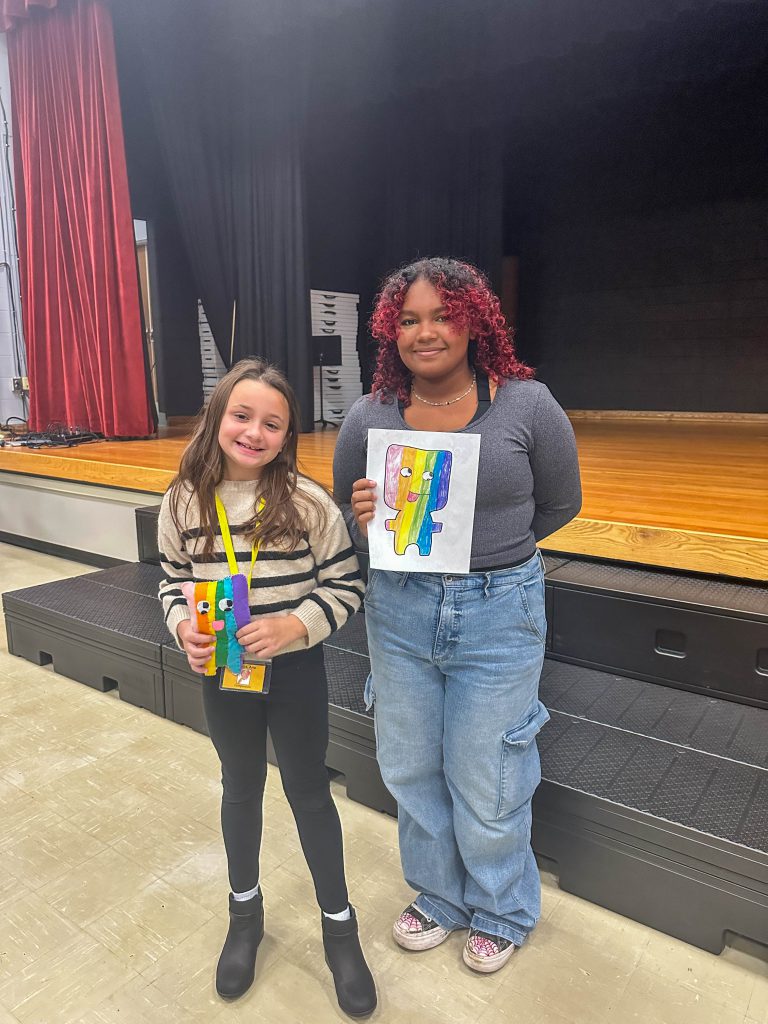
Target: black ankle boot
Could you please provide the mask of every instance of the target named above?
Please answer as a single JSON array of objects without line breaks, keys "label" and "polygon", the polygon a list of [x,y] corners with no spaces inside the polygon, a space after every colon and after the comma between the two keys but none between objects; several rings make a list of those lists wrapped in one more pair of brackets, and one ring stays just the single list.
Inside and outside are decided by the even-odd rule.
[{"label": "black ankle boot", "polygon": [[230,921],[228,933],[218,962],[216,974],[216,990],[221,997],[227,999],[235,999],[243,995],[253,984],[257,949],[263,937],[264,929],[263,897],[260,892],[247,901],[236,901],[230,893],[229,910]]},{"label": "black ankle boot", "polygon": [[339,1006],[347,1014],[354,1017],[362,1017],[371,1014],[378,1004],[374,981],[366,962],[358,939],[358,924],[354,909],[350,907],[351,918],[347,920],[334,920],[322,915],[322,931],[326,962],[333,976]]}]

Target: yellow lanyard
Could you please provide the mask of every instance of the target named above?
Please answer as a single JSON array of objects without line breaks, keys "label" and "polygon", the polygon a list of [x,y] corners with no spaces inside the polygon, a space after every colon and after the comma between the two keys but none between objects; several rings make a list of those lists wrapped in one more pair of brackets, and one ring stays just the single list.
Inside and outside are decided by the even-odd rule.
[{"label": "yellow lanyard", "polygon": [[[238,574],[239,569],[235,555],[225,508],[217,492],[215,498],[217,514],[229,568],[232,575]],[[250,568],[247,577],[249,591],[251,586],[251,580],[255,563],[258,557],[261,541],[253,543]],[[257,514],[262,513],[265,503],[263,498],[258,502]]]}]

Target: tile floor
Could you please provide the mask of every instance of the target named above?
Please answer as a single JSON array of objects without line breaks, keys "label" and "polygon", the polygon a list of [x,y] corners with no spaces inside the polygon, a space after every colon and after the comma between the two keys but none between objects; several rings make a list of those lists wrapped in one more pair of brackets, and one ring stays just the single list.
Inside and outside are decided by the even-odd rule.
[{"label": "tile floor", "polygon": [[[318,911],[276,771],[270,769],[262,878],[267,910],[266,936],[259,953],[256,983],[241,1001],[226,1005],[214,994],[213,968],[226,928],[227,873],[218,828],[217,762],[206,737],[9,655],[0,625],[0,1024],[240,1024],[319,1024],[342,1020],[320,950]],[[411,896],[399,873],[395,821],[347,799],[342,784],[333,783],[344,825],[350,890],[359,913],[366,952],[379,984],[380,1004],[374,1019],[382,1024],[630,1024],[768,1024],[768,953],[741,942],[718,958],[559,891],[555,877],[544,875],[543,919],[531,940],[499,975],[474,976],[461,964],[459,936],[424,954],[407,954],[390,940],[391,921]],[[0,591],[92,571],[89,567],[0,544]]]}]

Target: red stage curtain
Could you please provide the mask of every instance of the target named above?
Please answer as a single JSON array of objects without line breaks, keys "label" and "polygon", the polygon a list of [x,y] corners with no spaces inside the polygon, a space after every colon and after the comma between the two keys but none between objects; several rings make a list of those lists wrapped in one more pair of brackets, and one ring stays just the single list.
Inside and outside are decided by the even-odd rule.
[{"label": "red stage curtain", "polygon": [[[51,13],[35,12],[16,22],[8,37],[14,113],[18,223],[23,305],[30,383],[30,428],[43,429],[53,421],[86,428],[110,436],[143,436],[154,432],[153,412],[149,402],[140,312],[135,251],[117,81],[111,15],[101,0],[47,0]],[[22,14],[25,0],[3,0],[5,17]]]}]

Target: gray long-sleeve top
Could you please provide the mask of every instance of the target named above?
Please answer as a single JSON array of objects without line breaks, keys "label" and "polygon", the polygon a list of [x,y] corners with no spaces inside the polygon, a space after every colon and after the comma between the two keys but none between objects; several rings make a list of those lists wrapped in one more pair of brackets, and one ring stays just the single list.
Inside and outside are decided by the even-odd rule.
[{"label": "gray long-sleeve top", "polygon": [[[568,523],[581,508],[580,476],[574,434],[568,419],[543,382],[508,380],[499,387],[488,411],[460,431],[481,435],[478,478],[470,566],[472,571],[523,561],[534,553],[536,542]],[[361,536],[350,507],[353,482],[366,476],[367,441],[369,428],[409,430],[395,401],[388,403],[367,394],[354,403],[341,428],[334,455],[334,496],[341,508],[354,542],[360,549],[367,549],[367,540]]]}]

